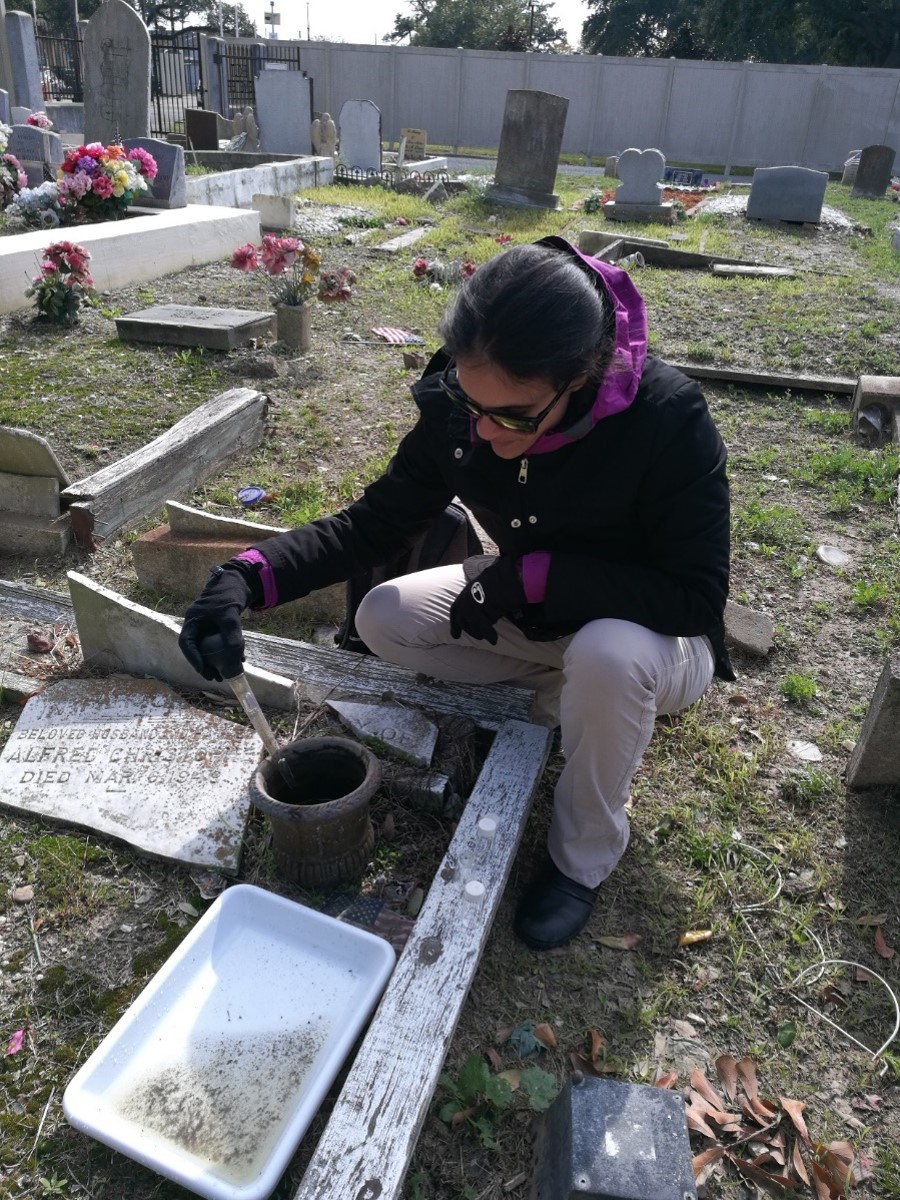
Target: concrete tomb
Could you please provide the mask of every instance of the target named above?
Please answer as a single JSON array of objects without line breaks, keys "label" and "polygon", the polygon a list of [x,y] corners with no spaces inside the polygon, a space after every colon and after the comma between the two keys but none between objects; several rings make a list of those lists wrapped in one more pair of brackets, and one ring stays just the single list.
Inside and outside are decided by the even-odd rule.
[{"label": "concrete tomb", "polygon": [[12,126],[8,141],[7,151],[18,159],[29,180],[29,186],[37,186],[44,181],[45,176],[55,176],[55,168],[63,161],[63,151],[61,138],[58,134],[29,125],[19,124]]},{"label": "concrete tomb", "polygon": [[885,145],[870,145],[861,150],[859,162],[851,195],[855,197],[879,199],[883,197],[890,183],[896,154],[892,147]]},{"label": "concrete tomb", "polygon": [[339,159],[344,166],[351,169],[380,172],[382,167],[381,112],[372,101],[352,99],[343,103],[339,118]]},{"label": "concrete tomb", "polygon": [[777,166],[755,169],[746,211],[747,218],[753,220],[782,221],[802,223],[819,223],[828,177],[827,172],[794,166]]},{"label": "concrete tomb", "polygon": [[616,191],[614,199],[603,205],[604,216],[608,219],[638,222],[672,223],[675,218],[674,204],[661,200],[664,188],[661,182],[665,171],[665,157],[658,149],[652,148],[645,149],[629,148],[616,157],[616,173],[621,182]]},{"label": "concrete tomb", "polygon": [[7,10],[5,16],[5,33],[9,51],[12,70],[12,90],[20,105],[29,106],[29,112],[43,109],[43,92],[33,17],[25,12]]},{"label": "concrete tomb", "polygon": [[260,745],[254,733],[227,720],[192,708],[168,687],[154,680],[64,679],[28,701],[0,756],[0,803],[5,808],[89,829],[124,841],[138,849],[168,859],[236,874],[250,801],[246,782],[259,761]]},{"label": "concrete tomb", "polygon": [[142,148],[153,156],[157,165],[157,174],[150,184],[151,192],[142,194],[137,202],[140,207],[170,209],[187,207],[187,195],[184,152],[182,147],[173,143],[149,138],[130,138],[123,141],[126,150]]},{"label": "concrete tomb", "polygon": [[312,80],[305,72],[294,70],[264,70],[257,75],[255,83],[256,111],[258,115],[260,148],[264,152],[301,155],[306,156],[312,153],[310,130],[312,114]]},{"label": "concrete tomb", "polygon": [[486,189],[486,197],[494,201],[518,206],[554,209],[559,208],[559,198],[553,191],[569,102],[567,98],[541,91],[525,90],[508,90],[499,144],[494,183]]},{"label": "concrete tomb", "polygon": [[314,119],[311,125],[311,139],[314,153],[319,156],[334,158],[337,151],[338,135],[336,126],[330,114],[326,112]]},{"label": "concrete tomb", "polygon": [[84,90],[84,143],[99,141],[105,145],[124,138],[148,137],[150,133],[150,95],[151,53],[149,31],[135,9],[124,0],[105,0],[86,25],[83,42]]},{"label": "concrete tomb", "polygon": [[116,318],[117,333],[121,340],[188,346],[200,346],[210,349],[226,351],[248,343],[252,339],[269,335],[274,336],[276,315],[273,311],[259,311],[169,304],[160,305]]}]

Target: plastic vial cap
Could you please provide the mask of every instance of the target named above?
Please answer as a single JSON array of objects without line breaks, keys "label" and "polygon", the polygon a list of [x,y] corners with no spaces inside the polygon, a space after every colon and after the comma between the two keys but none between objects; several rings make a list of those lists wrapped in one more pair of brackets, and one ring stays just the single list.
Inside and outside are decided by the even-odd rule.
[{"label": "plastic vial cap", "polygon": [[483,883],[477,880],[473,880],[466,883],[464,887],[464,895],[467,900],[472,901],[478,901],[482,900],[485,894],[485,887]]},{"label": "plastic vial cap", "polygon": [[478,821],[477,826],[477,832],[480,837],[488,841],[493,838],[497,830],[498,820],[496,816],[485,816]]}]

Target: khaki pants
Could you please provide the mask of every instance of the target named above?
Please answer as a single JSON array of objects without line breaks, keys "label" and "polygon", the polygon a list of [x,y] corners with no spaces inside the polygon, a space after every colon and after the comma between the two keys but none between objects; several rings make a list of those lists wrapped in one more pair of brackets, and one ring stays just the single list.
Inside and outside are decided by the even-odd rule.
[{"label": "khaki pants", "polygon": [[628,845],[629,829],[625,806],[633,777],[651,737],[656,715],[677,712],[700,698],[713,677],[713,657],[707,638],[664,636],[622,619],[597,619],[572,635],[549,642],[531,641],[508,619],[497,622],[498,645],[467,637],[451,639],[448,614],[451,603],[465,584],[462,566],[447,566],[400,577],[379,585],[367,594],[357,612],[356,625],[366,644],[383,659],[446,681],[514,684],[535,689],[533,720],[549,726],[561,725],[561,747],[566,763],[556,786],[548,846],[552,858],[561,872],[587,886],[596,886],[609,875]]}]

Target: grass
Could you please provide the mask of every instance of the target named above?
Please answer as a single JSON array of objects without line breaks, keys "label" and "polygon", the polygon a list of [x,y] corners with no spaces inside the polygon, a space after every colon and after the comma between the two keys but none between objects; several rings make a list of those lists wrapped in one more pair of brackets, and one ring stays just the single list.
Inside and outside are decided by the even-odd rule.
[{"label": "grass", "polygon": [[[877,1063],[802,1006],[805,1000],[876,1048],[894,1021],[888,994],[838,967],[808,987],[787,987],[821,953],[862,963],[900,988],[897,961],[880,958],[862,918],[887,912],[884,936],[900,949],[895,909],[900,830],[895,788],[848,794],[843,773],[886,656],[900,643],[900,552],[895,507],[898,447],[865,447],[853,434],[846,400],[708,384],[704,390],[729,449],[733,520],[732,596],[776,622],[775,646],[767,658],[735,653],[736,682],[716,684],[687,712],[658,718],[648,754],[635,778],[631,843],[584,934],[560,954],[536,955],[517,943],[509,930],[515,897],[541,856],[562,758],[552,756],[444,1070],[457,1085],[465,1063],[489,1050],[509,1069],[525,1067],[498,1031],[528,1021],[551,1023],[559,1044],[532,1059],[561,1086],[596,1029],[615,1079],[653,1083],[659,1069],[678,1070],[680,1087],[723,1052],[755,1058],[764,1095],[800,1098],[814,1139],[851,1136],[874,1163],[875,1181],[853,1190],[857,1200],[900,1196],[900,1125],[890,1100],[900,1076],[897,1052]],[[376,322],[420,328],[432,351],[437,318],[449,298],[412,280],[412,254],[483,261],[497,252],[498,233],[522,242],[591,225],[574,205],[599,181],[563,176],[559,213],[498,210],[473,190],[436,208],[377,188],[336,187],[309,194],[313,201],[355,206],[391,227],[374,231],[368,245],[396,234],[396,219],[437,221],[409,257],[388,261],[345,246],[342,232],[321,242],[327,263],[351,261],[361,280],[350,305],[314,309],[314,350],[299,361],[271,357],[281,372],[261,381],[234,371],[236,358],[117,343],[111,315],[167,295],[162,281],[104,298],[74,337],[41,330],[24,313],[0,323],[0,366],[17,385],[0,393],[0,420],[46,434],[70,473],[102,467],[226,386],[255,386],[270,396],[267,436],[260,446],[218,471],[190,499],[197,505],[274,524],[295,524],[348,502],[381,470],[415,413],[406,386],[415,376],[392,349],[368,344]],[[187,872],[90,837],[7,813],[0,817],[2,1035],[28,1026],[33,1045],[0,1060],[0,1173],[10,1200],[57,1194],[94,1200],[188,1200],[189,1193],[67,1128],[58,1106],[68,1079],[178,943],[207,904]],[[793,281],[723,280],[701,273],[644,269],[633,276],[647,300],[655,348],[670,356],[829,374],[900,370],[895,264],[873,249],[897,206],[857,202],[874,235],[819,245],[804,236],[712,218],[681,222],[682,247],[776,261],[813,252],[815,270]],[[531,1113],[520,1093],[490,1128],[452,1129],[439,1119],[444,1093],[427,1116],[406,1182],[406,1200],[503,1200],[531,1154]],[[363,890],[415,879],[426,889],[452,833],[452,820],[415,814],[384,790],[376,800],[377,852]],[[140,593],[130,562],[131,528],[91,557],[10,564],[10,576],[62,589],[73,564],[134,599],[175,612],[168,600]],[[202,278],[205,296],[252,308],[266,303],[258,281],[222,271]],[[252,821],[241,877],[279,891],[264,824]],[[275,1191],[275,1200],[293,1196],[322,1117]],[[238,486],[263,484],[275,498],[245,514],[233,500]],[[739,1183],[730,1167],[707,1185],[710,1200],[735,1197]],[[814,557],[819,543],[843,547],[850,561],[838,571]],[[182,303],[196,303],[200,275],[189,272],[172,282]],[[823,760],[801,763],[787,748],[794,738],[815,743]],[[633,951],[613,950],[599,940],[632,933],[642,938]],[[851,1099],[874,1094],[884,1099],[879,1114],[849,1108]],[[0,741],[21,711],[9,703],[0,710]],[[36,890],[30,905],[13,904],[11,892],[27,882]],[[271,713],[280,738],[292,737],[293,718]],[[851,212],[846,190],[829,188],[827,200]],[[709,929],[709,940],[679,946],[683,933]],[[846,1126],[841,1104],[865,1121],[864,1131]],[[839,1009],[828,1004],[830,984],[850,1002]],[[379,835],[388,813],[397,825],[392,842]],[[680,1037],[674,1021],[693,1024],[697,1038]]]}]

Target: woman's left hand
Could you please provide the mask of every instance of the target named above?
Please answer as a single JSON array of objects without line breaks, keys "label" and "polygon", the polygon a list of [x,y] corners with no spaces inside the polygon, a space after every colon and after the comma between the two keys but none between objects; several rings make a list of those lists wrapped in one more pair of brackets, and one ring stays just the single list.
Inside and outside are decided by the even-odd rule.
[{"label": "woman's left hand", "polygon": [[484,555],[467,558],[463,564],[467,583],[450,607],[450,630],[453,638],[459,638],[464,633],[478,640],[485,640],[492,645],[496,645],[498,638],[495,626],[499,619],[523,607],[526,599],[515,561],[508,558]]}]

